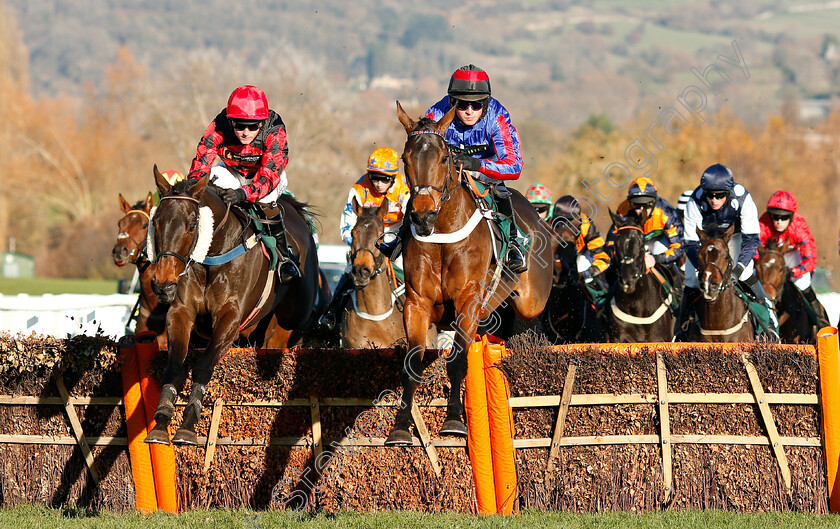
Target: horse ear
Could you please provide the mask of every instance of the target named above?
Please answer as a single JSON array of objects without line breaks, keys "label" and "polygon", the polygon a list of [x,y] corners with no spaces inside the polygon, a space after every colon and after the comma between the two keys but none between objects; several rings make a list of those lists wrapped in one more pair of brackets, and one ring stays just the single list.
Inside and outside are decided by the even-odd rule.
[{"label": "horse ear", "polygon": [[416,127],[416,122],[409,117],[402,107],[398,100],[397,103],[397,115],[399,120],[407,133],[412,132]]},{"label": "horse ear", "polygon": [[131,207],[121,194],[119,194],[119,198],[120,206],[123,212],[126,213],[131,210]]},{"label": "horse ear", "polygon": [[729,242],[733,235],[735,230],[735,224],[733,223],[724,233],[722,237],[727,243]]},{"label": "horse ear", "polygon": [[157,188],[161,196],[165,196],[168,195],[172,187],[166,179],[160,172],[156,164],[154,166],[154,175]]},{"label": "horse ear", "polygon": [[390,204],[388,199],[384,198],[377,211],[377,216],[383,220],[387,217],[389,210],[389,206]]},{"label": "horse ear", "polygon": [[452,122],[455,116],[456,107],[452,107],[435,125],[434,127],[440,134],[444,134]]},{"label": "horse ear", "polygon": [[702,242],[708,239],[709,238],[707,234],[700,227],[696,227],[696,232],[699,238],[700,242]]},{"label": "horse ear", "polygon": [[206,188],[210,181],[209,174],[199,180],[190,190],[190,195],[194,198],[200,200]]},{"label": "horse ear", "polygon": [[624,225],[624,219],[619,215],[615,213],[609,208],[608,207],[608,211],[613,223],[616,227],[620,227]]},{"label": "horse ear", "polygon": [[361,217],[364,213],[364,209],[355,198],[351,201],[352,203],[352,207],[356,217]]},{"label": "horse ear", "polygon": [[154,197],[153,193],[149,192],[145,200],[145,210],[149,213],[154,205]]},{"label": "horse ear", "polygon": [[758,255],[760,256],[764,254],[766,250],[766,246],[764,245],[759,245],[757,249]]}]

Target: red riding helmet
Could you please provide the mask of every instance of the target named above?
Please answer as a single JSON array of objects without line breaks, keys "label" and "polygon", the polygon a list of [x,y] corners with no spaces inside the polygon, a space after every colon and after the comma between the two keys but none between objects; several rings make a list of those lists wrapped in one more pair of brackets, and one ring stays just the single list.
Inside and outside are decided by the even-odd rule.
[{"label": "red riding helmet", "polygon": [[770,198],[767,205],[767,210],[772,213],[792,212],[796,212],[797,206],[796,198],[792,193],[785,191],[776,191]]},{"label": "red riding helmet", "polygon": [[268,118],[268,103],[265,94],[261,89],[251,85],[246,85],[237,88],[232,92],[229,98],[226,109],[226,114],[229,119],[247,121],[261,121]]}]

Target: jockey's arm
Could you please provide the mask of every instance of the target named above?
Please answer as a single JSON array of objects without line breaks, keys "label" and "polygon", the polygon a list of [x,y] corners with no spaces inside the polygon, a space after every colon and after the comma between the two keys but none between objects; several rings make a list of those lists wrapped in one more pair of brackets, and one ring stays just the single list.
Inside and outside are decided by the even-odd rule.
[{"label": "jockey's arm", "polygon": [[702,215],[696,202],[692,199],[687,202],[684,219],[684,249],[687,257],[693,266],[697,267],[697,256],[699,248],[699,237],[697,233],[697,229],[702,227]]},{"label": "jockey's arm", "polygon": [[792,240],[800,254],[800,264],[792,270],[794,277],[798,278],[807,273],[813,273],[816,267],[816,261],[817,251],[815,241],[810,228],[804,218],[799,217],[800,221],[796,227],[796,240]]},{"label": "jockey's arm", "polygon": [[352,243],[352,230],[357,220],[357,216],[354,210],[353,205],[354,200],[361,204],[361,201],[355,189],[351,188],[343,211],[341,215],[339,230],[342,239],[346,244],[351,245]]},{"label": "jockey's arm", "polygon": [[748,193],[743,199],[743,203],[740,214],[741,244],[741,251],[736,262],[744,267],[749,265],[757,251],[760,241],[760,228],[757,208],[751,196]]},{"label": "jockey's arm", "polygon": [[212,167],[218,155],[218,148],[223,143],[223,138],[222,134],[216,131],[216,120],[213,120],[208,126],[198,144],[196,151],[196,155],[191,164],[187,178],[191,180],[197,180],[209,174]]},{"label": "jockey's arm", "polygon": [[484,175],[497,180],[517,180],[521,173],[523,164],[520,149],[520,139],[517,131],[510,121],[509,115],[505,111],[499,113],[491,128],[491,135],[492,143],[495,153],[495,159],[480,159],[481,167],[480,172]]},{"label": "jockey's arm", "polygon": [[[288,146],[285,129],[280,128],[267,134],[265,151],[262,156],[261,166],[256,176],[249,184],[242,186],[248,200],[255,201],[264,197],[279,186],[284,184],[282,175],[288,160]],[[280,189],[281,194],[284,189]]]}]

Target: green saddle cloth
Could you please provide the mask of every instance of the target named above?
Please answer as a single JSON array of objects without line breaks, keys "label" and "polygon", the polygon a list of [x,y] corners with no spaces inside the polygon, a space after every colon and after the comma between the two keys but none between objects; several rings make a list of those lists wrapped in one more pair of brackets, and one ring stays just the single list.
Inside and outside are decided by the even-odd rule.
[{"label": "green saddle cloth", "polygon": [[760,302],[755,300],[749,295],[744,290],[740,284],[736,281],[735,286],[735,292],[742,300],[746,302],[756,324],[757,324],[756,335],[772,330],[771,323],[770,309],[767,306]]},{"label": "green saddle cloth", "polygon": [[[498,247],[498,255],[505,256],[507,252],[510,241],[508,235],[510,232],[510,220],[506,217],[498,215],[493,215],[494,223],[498,230],[494,237],[494,240]],[[498,210],[493,190],[491,190],[483,197],[477,197],[484,201],[490,210],[496,214]],[[521,230],[518,230],[519,236],[519,244],[523,251],[527,250],[530,245],[530,239],[524,236]],[[481,181],[475,180],[476,189],[481,193],[491,187]]]}]

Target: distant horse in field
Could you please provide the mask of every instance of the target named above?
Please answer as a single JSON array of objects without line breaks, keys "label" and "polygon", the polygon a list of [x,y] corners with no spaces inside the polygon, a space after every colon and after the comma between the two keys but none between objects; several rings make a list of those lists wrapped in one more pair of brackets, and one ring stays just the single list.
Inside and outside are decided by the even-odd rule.
[{"label": "distant horse in field", "polygon": [[542,317],[544,332],[552,343],[558,344],[571,343],[595,343],[604,341],[605,336],[601,320],[595,307],[587,295],[580,281],[577,263],[577,237],[580,227],[560,216],[552,220],[551,229],[559,243],[554,258],[552,290]]},{"label": "distant horse in field", "polygon": [[350,259],[352,267],[350,273],[354,288],[350,293],[341,318],[342,343],[345,347],[358,348],[369,346],[378,347],[389,347],[406,338],[402,310],[404,295],[398,287],[391,261],[375,247],[375,242],[384,232],[384,220],[388,212],[389,203],[386,198],[379,207],[366,208],[353,201],[353,206],[357,219],[352,231],[352,241]]},{"label": "distant horse in field", "polygon": [[779,328],[779,338],[784,343],[805,343],[812,344],[816,343],[817,326],[812,322],[806,302],[802,295],[790,279],[790,270],[786,264],[784,256],[791,248],[787,240],[780,246],[770,241],[768,245],[758,247],[759,257],[755,263],[757,276],[763,287],[768,298],[772,301],[778,312]]},{"label": "distant horse in field", "polygon": [[125,215],[118,221],[118,236],[112,251],[112,256],[115,264],[120,267],[129,263],[137,266],[140,284],[140,291],[138,301],[138,314],[136,318],[135,332],[152,331],[156,333],[159,349],[167,349],[167,343],[165,331],[165,323],[168,304],[159,304],[151,289],[151,281],[155,271],[155,267],[144,254],[150,215],[154,202],[153,196],[150,191],[145,199],[132,206],[119,194],[120,207]]},{"label": "distant horse in field", "polygon": [[736,294],[733,274],[734,262],[730,254],[728,243],[734,232],[734,224],[720,236],[710,236],[698,227],[697,231],[701,245],[698,251],[698,259],[697,274],[702,294],[697,312],[698,320],[689,328],[689,336],[693,341],[706,342],[744,342],[754,339],[754,329],[747,304]]},{"label": "distant horse in field", "polygon": [[197,182],[183,181],[170,185],[155,167],[153,174],[162,200],[151,216],[148,250],[150,260],[157,265],[152,284],[159,301],[170,304],[166,324],[169,347],[169,361],[163,375],[161,398],[154,417],[157,424],[147,436],[146,442],[169,444],[167,427],[173,415],[176,396],[186,380],[185,359],[191,334],[194,330],[210,337],[203,354],[194,359],[192,373],[192,387],[181,425],[171,441],[178,444],[197,444],[195,425],[199,418],[206,384],[210,381],[215,365],[240,334],[248,336],[263,318],[275,316],[278,324],[286,329],[297,329],[310,319],[318,289],[318,262],[314,242],[304,216],[306,205],[284,196],[277,202],[284,219],[288,241],[298,259],[302,276],[288,284],[281,284],[260,247],[261,243],[252,218],[237,207],[226,206],[214,193],[205,191],[210,179],[205,177]]},{"label": "distant horse in field", "polygon": [[517,191],[511,189],[515,214],[520,230],[533,241],[526,255],[527,271],[517,275],[502,265],[505,257],[499,256],[496,267],[491,265],[494,252],[490,225],[485,220],[469,187],[474,185],[469,174],[458,171],[444,134],[456,114],[454,107],[438,123],[426,118],[413,121],[397,102],[398,117],[407,134],[403,157],[406,177],[411,190],[409,211],[406,216],[412,235],[405,238],[403,254],[406,291],[404,320],[408,343],[408,353],[402,373],[402,402],[392,430],[386,441],[386,445],[408,445],[412,443],[410,431],[413,396],[429,358],[424,358],[428,344],[427,333],[431,323],[445,330],[455,330],[456,336],[450,354],[445,358],[450,387],[445,421],[440,428],[440,434],[467,435],[461,391],[467,368],[466,350],[478,331],[482,313],[489,315],[505,301],[521,319],[530,320],[543,313],[551,288],[553,255],[556,243],[531,204]]},{"label": "distant horse in field", "polygon": [[646,245],[643,228],[646,218],[623,217],[610,211],[610,215],[616,230],[614,242],[615,255],[611,263],[617,278],[617,284],[607,311],[609,341],[623,343],[650,342],[664,342],[673,340],[675,317],[671,310],[673,292],[666,292],[656,275],[659,271],[648,270],[645,263]]}]

